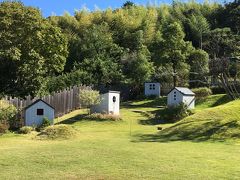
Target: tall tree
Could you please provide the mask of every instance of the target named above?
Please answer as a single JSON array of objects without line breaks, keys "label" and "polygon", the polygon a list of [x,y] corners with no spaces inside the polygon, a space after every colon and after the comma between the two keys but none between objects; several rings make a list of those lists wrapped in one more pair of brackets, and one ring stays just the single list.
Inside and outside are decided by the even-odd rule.
[{"label": "tall tree", "polygon": [[202,17],[204,16],[199,15],[195,16],[196,15],[192,15],[190,19],[189,18],[189,22],[190,28],[192,32],[192,36],[196,38],[199,43],[199,48],[202,49],[203,36],[207,34],[209,32],[210,28],[209,24],[206,19],[206,18]]},{"label": "tall tree", "polygon": [[2,2],[0,5],[0,79],[0,92],[8,94],[22,97],[29,94],[33,96],[39,94],[45,78],[63,70],[66,61],[67,51],[67,43],[66,39],[59,28],[55,27],[49,23],[49,21],[43,18],[39,10],[31,7],[25,7],[21,2]]},{"label": "tall tree", "polygon": [[[176,22],[175,22],[168,24],[164,24],[162,32],[162,36],[163,40],[162,39],[161,46],[163,48],[158,50],[162,52],[159,58],[162,63],[171,64],[172,69],[173,73],[173,86],[181,85],[177,83],[187,78],[189,70],[188,63],[187,65],[186,60],[190,50],[193,48],[191,44],[189,42],[185,42],[184,39],[185,35],[180,24]],[[185,72],[182,70],[186,70]]]}]

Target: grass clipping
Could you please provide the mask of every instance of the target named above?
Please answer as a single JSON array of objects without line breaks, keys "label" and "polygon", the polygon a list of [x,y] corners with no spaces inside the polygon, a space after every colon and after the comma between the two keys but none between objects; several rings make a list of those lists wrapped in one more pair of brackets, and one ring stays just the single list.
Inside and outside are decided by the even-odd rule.
[{"label": "grass clipping", "polygon": [[38,135],[38,137],[39,139],[44,140],[61,140],[73,138],[75,135],[76,137],[76,130],[72,127],[68,125],[55,125],[47,127]]}]

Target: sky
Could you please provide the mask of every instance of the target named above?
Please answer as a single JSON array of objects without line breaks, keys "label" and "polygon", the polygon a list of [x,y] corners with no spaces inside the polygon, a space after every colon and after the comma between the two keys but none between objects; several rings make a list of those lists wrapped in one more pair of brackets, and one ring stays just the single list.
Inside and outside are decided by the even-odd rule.
[{"label": "sky", "polygon": [[[109,7],[115,9],[122,6],[127,0],[21,0],[25,5],[30,6],[38,7],[42,12],[45,17],[47,17],[54,14],[55,15],[61,15],[65,13],[63,12],[68,12],[73,15],[75,10],[79,10],[85,7],[92,11],[93,10],[97,7],[103,10],[108,8]],[[146,5],[150,3],[155,3],[159,4],[164,3],[170,3],[173,1],[171,0],[133,0],[131,1],[139,5]],[[198,2],[202,2],[204,0],[197,0]],[[217,1],[222,2],[222,0],[214,0]],[[0,2],[2,1],[4,0],[0,0]]]}]

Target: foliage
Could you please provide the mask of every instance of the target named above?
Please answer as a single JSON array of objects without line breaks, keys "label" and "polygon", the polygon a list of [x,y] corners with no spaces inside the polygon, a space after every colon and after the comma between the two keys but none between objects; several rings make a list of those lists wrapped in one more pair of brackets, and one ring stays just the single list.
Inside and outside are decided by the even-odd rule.
[{"label": "foliage", "polygon": [[43,129],[51,125],[51,121],[46,117],[43,117],[43,120],[41,125],[40,128]]},{"label": "foliage", "polygon": [[209,82],[209,77],[208,79],[209,73],[209,57],[207,53],[204,51],[199,49],[191,52],[188,60],[190,65],[189,83],[191,87],[193,87],[206,86]]},{"label": "foliage", "polygon": [[38,136],[40,139],[54,140],[59,139],[69,139],[75,136],[76,134],[76,132],[71,126],[67,125],[52,125],[54,126],[50,126],[44,129]]},{"label": "foliage", "polygon": [[5,1],[0,3],[0,42],[1,40],[0,49],[0,92],[11,95],[19,96],[23,97],[27,95],[32,95],[34,96],[41,93],[39,91],[41,86],[44,85],[44,78],[53,75],[62,71],[65,65],[67,53],[67,41],[59,28],[50,24],[48,20],[43,18],[39,10],[32,7],[27,7],[19,2],[11,2]]},{"label": "foliage", "polygon": [[[85,90],[80,90],[79,94],[79,98],[81,105],[86,107],[89,108],[94,105],[95,105],[99,104],[101,100],[100,97],[99,91],[91,90],[92,89],[87,90],[89,89],[83,89]],[[90,111],[89,112],[90,114]]]},{"label": "foliage", "polygon": [[117,115],[109,114],[94,113],[94,114],[89,115],[85,118],[92,120],[101,121],[117,121],[121,120],[121,117]]},{"label": "foliage", "polygon": [[[86,8],[76,12],[73,16],[66,12],[63,16],[51,16],[44,19],[38,9],[26,6],[18,2],[1,2],[0,28],[1,32],[0,59],[0,94],[5,94],[22,97],[29,94],[33,96],[46,94],[63,89],[67,87],[82,84],[108,88],[120,85],[128,86],[133,95],[139,95],[144,81],[161,81],[164,89],[174,85],[185,86],[189,83],[191,87],[197,87],[206,86],[210,78],[203,78],[208,75],[215,78],[213,74],[208,74],[208,59],[240,56],[239,47],[239,0],[223,4],[215,3],[179,2],[175,1],[170,5],[166,4],[154,5],[150,3],[147,7],[128,1],[122,7],[115,10],[109,8],[103,11],[98,9],[90,12]],[[239,68],[236,64],[237,69],[231,68],[231,73],[234,71],[236,83],[239,77]]]},{"label": "foliage", "polygon": [[182,103],[178,104],[180,105],[168,107],[162,112],[161,113],[160,118],[164,120],[165,121],[172,122],[176,122],[192,114],[191,110],[189,110],[186,104]]},{"label": "foliage", "polygon": [[0,100],[0,123],[2,124],[6,124],[12,127],[13,126],[15,121],[16,121],[17,110],[16,107],[3,100]]},{"label": "foliage", "polygon": [[169,24],[165,23],[163,27],[163,33],[162,31],[163,37],[163,41],[161,42],[162,46],[161,54],[161,58],[165,65],[166,64],[170,64],[172,69],[173,75],[173,84],[174,86],[181,85],[185,85],[186,81],[184,82],[188,77],[189,69],[188,65],[189,66],[186,62],[187,57],[190,49],[192,48],[190,43],[184,41],[185,34],[184,33],[181,26],[178,22],[174,22]]},{"label": "foliage", "polygon": [[0,123],[0,135],[6,133],[8,131],[9,127],[9,125],[2,123]]},{"label": "foliage", "polygon": [[206,87],[202,87],[200,88],[196,88],[191,90],[195,93],[196,97],[197,98],[204,98],[209,96],[213,94],[212,93],[211,89],[210,89]]},{"label": "foliage", "polygon": [[23,126],[25,127],[21,127],[19,130],[19,133],[22,134],[27,134],[31,133],[34,129],[33,127],[29,126]]}]

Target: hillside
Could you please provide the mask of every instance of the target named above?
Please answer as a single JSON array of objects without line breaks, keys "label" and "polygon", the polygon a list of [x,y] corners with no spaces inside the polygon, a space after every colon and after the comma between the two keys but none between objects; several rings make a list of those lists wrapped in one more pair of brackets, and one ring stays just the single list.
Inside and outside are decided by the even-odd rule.
[{"label": "hillside", "polygon": [[170,127],[165,129],[157,135],[159,139],[163,139],[167,141],[170,140],[192,140],[196,141],[211,140],[231,140],[240,138],[240,100],[235,100],[237,101],[230,102],[226,104],[211,108],[205,109],[206,110],[197,111],[195,114],[184,119],[174,125]]}]

